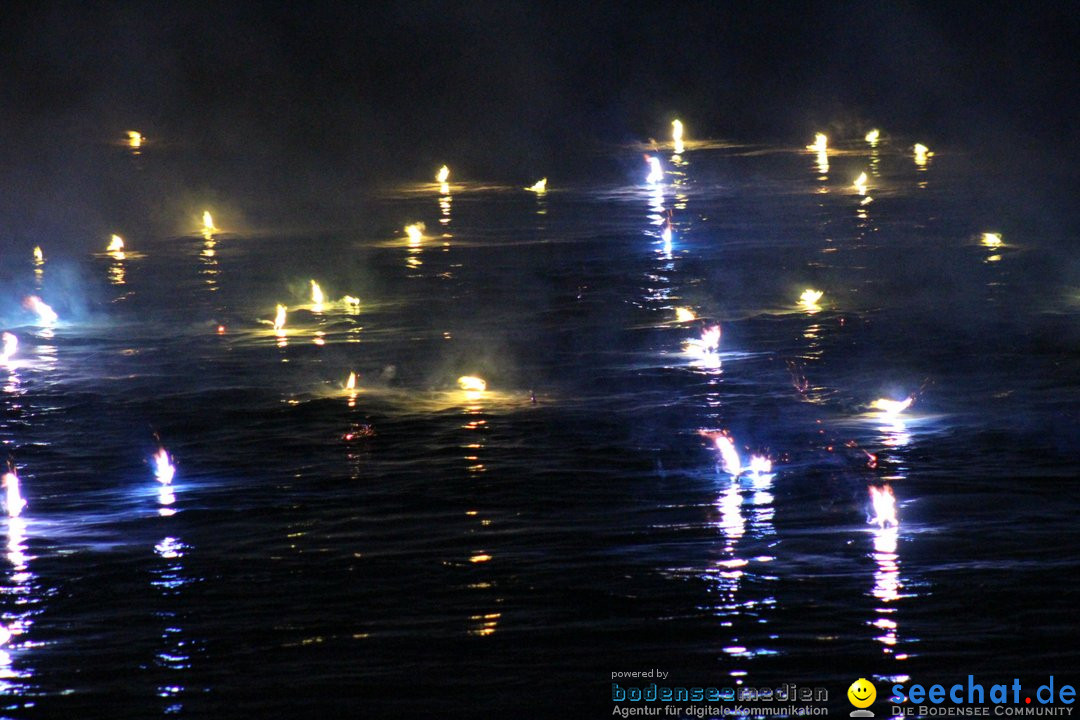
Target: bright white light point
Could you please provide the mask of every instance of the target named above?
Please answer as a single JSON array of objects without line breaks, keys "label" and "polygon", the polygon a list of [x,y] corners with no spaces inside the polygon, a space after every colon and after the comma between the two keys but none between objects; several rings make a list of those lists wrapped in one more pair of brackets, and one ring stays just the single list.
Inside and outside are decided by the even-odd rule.
[{"label": "bright white light point", "polygon": [[449,166],[443,165],[437,173],[436,177],[436,181],[441,184],[447,183],[450,173]]},{"label": "bright white light point", "polygon": [[205,210],[202,216],[203,227],[204,231],[209,232],[217,230],[210,212]]},{"label": "bright white light point", "polygon": [[486,381],[481,378],[474,376],[462,376],[458,378],[457,383],[462,390],[469,392],[482,392],[486,391]]},{"label": "bright white light point", "polygon": [[822,153],[826,151],[828,142],[826,134],[821,133],[815,133],[815,141],[813,145],[807,146],[807,149],[813,150]]},{"label": "bright white light point", "polygon": [[804,308],[811,309],[818,309],[818,302],[823,296],[823,291],[811,289],[805,289],[800,296],[800,303]]},{"label": "bright white light point", "polygon": [[8,516],[14,518],[19,517],[27,503],[21,494],[20,481],[13,468],[3,475],[2,481],[2,485],[5,490],[6,506]]},{"label": "bright white light point", "polygon": [[39,246],[35,246],[33,250],[34,263],[37,265],[41,265],[44,261],[43,252]]},{"label": "bright white light point", "polygon": [[715,436],[714,443],[721,456],[721,464],[723,470],[733,476],[739,475],[742,469],[741,460],[735,447],[732,438],[725,434],[720,434]]},{"label": "bright white light point", "polygon": [[0,363],[5,363],[16,353],[18,346],[18,338],[12,333],[8,332],[4,332],[2,336],[2,345],[0,345]]},{"label": "bright white light point", "polygon": [[902,412],[912,405],[914,398],[910,396],[901,401],[883,398],[875,400],[871,405],[871,408],[882,412],[888,415],[896,415]]},{"label": "bright white light point", "polygon": [[544,194],[546,191],[547,181],[547,177],[541,179],[528,188],[527,189],[538,194]]},{"label": "bright white light point", "polygon": [[891,487],[887,485],[880,487],[870,486],[869,490],[874,511],[874,517],[870,522],[877,525],[881,528],[888,526],[897,527],[899,524],[896,511],[896,500]]},{"label": "bright white light point", "polygon": [[859,177],[854,181],[854,186],[860,195],[865,195],[867,190],[868,178],[867,174],[864,172],[859,175]]},{"label": "bright white light point", "polygon": [[415,247],[421,244],[425,227],[423,223],[416,223],[405,226],[405,231],[410,245]]},{"label": "bright white light point", "polygon": [[865,141],[873,145],[877,143],[880,137],[880,133],[878,129],[873,129],[866,134]]},{"label": "bright white light point", "polygon": [[170,485],[175,475],[175,468],[172,463],[169,454],[162,446],[152,458],[154,465],[154,474],[158,481],[164,485]]},{"label": "bright white light point", "polygon": [[999,248],[1002,244],[1002,237],[1000,233],[983,233],[981,242],[986,247],[994,249]]},{"label": "bright white light point", "polygon": [[353,391],[356,387],[357,378],[355,372],[350,372],[346,384],[346,390]]},{"label": "bright white light point", "polygon": [[136,149],[140,148],[143,141],[143,137],[139,131],[129,130],[127,132],[129,148]]},{"label": "bright white light point", "polygon": [[925,166],[929,157],[933,156],[934,153],[929,150],[926,146],[920,143],[915,144],[913,149],[914,153],[914,162],[920,167]]},{"label": "bright white light point", "polygon": [[752,455],[747,469],[751,474],[758,475],[771,473],[772,469],[772,462],[770,458],[764,456]]},{"label": "bright white light point", "polygon": [[124,241],[120,236],[113,234],[110,239],[110,243],[107,247],[107,252],[121,252],[124,248]]},{"label": "bright white light point", "polygon": [[675,310],[677,322],[689,322],[696,319],[696,314],[691,309],[683,307],[677,307]]},{"label": "bright white light point", "polygon": [[646,161],[649,165],[650,169],[649,173],[646,178],[646,182],[650,184],[656,184],[662,181],[664,176],[663,170],[660,162],[658,158],[651,156],[647,156]]},{"label": "bright white light point", "polygon": [[58,316],[52,308],[36,296],[29,296],[24,301],[23,306],[35,313],[38,317],[41,324],[50,325],[54,323],[58,320]]}]

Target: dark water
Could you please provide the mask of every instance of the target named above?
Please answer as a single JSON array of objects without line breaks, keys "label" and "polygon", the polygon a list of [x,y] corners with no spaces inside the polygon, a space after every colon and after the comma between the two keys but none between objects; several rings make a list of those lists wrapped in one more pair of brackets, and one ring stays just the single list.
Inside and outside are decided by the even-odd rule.
[{"label": "dark water", "polygon": [[[973,672],[991,682],[1076,672],[1078,373],[1078,287],[1067,219],[1048,217],[1007,174],[988,179],[970,154],[941,152],[919,169],[900,139],[873,152],[860,142],[832,155],[824,179],[808,151],[766,147],[701,147],[672,164],[662,194],[633,182],[644,175],[635,147],[615,150],[603,162],[628,168],[623,178],[558,184],[543,198],[516,188],[453,184],[447,198],[431,183],[358,196],[356,220],[336,230],[245,225],[209,202],[222,229],[210,241],[197,234],[198,202],[183,232],[131,235],[122,261],[103,253],[107,235],[78,239],[60,261],[47,257],[36,280],[28,249],[5,253],[4,326],[20,336],[20,354],[3,370],[2,439],[18,465],[28,506],[20,520],[8,520],[0,612],[14,634],[1,657],[5,714],[21,717],[276,717],[349,712],[371,717],[609,716],[611,673],[661,667],[675,684],[764,686],[784,682],[828,687],[837,703],[853,679],[943,681]],[[729,430],[745,463],[754,452],[774,459],[773,475],[731,477],[702,431]],[[178,464],[173,500],[162,494],[148,464],[157,430]],[[62,315],[55,329],[37,328],[17,303],[35,287]],[[714,320],[724,328],[719,357],[696,359],[682,345]],[[870,485],[895,492],[899,528],[871,525]],[[871,401],[915,395],[915,404],[896,420],[869,410]],[[269,325],[277,302],[289,306],[286,337],[278,339]],[[483,376],[489,391],[470,395],[455,386],[461,375]],[[410,247],[401,228],[419,220],[427,225],[420,246]],[[798,305],[805,288],[823,290],[819,312]],[[850,185],[861,170],[870,170],[869,204]],[[327,293],[321,313],[311,307],[311,278]],[[353,402],[342,386],[351,370],[360,377]],[[676,323],[675,306],[690,308],[702,319]],[[674,234],[668,249],[660,235],[669,210]],[[1000,248],[982,243],[990,231],[1003,234]],[[361,299],[356,311],[337,301],[346,294]]]}]

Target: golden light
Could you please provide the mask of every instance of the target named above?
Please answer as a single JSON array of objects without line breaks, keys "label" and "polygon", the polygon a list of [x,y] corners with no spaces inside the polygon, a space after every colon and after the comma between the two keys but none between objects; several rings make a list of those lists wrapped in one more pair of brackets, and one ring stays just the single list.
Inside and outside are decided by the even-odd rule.
[{"label": "golden light", "polygon": [[218,230],[215,225],[211,213],[208,211],[204,211],[202,217],[203,230],[204,234],[214,233]]},{"label": "golden light", "polygon": [[159,482],[163,485],[170,485],[175,475],[175,468],[168,453],[164,447],[159,447],[159,450],[152,457],[154,475]]},{"label": "golden light", "polygon": [[1003,243],[1001,233],[983,233],[981,240],[982,245],[990,249],[997,249],[1001,247]]},{"label": "golden light", "polygon": [[877,144],[879,140],[880,136],[879,130],[873,129],[867,133],[864,140],[873,146]]},{"label": "golden light", "polygon": [[884,398],[878,399],[872,402],[870,407],[883,413],[890,416],[894,416],[901,413],[912,405],[914,398],[910,396],[901,401]]},{"label": "golden light", "polygon": [[462,376],[458,378],[457,382],[460,388],[467,392],[484,392],[487,388],[486,381],[481,378],[474,376]]},{"label": "golden light", "polygon": [[311,294],[313,306],[313,310],[316,312],[322,312],[324,300],[324,295],[318,283],[313,278],[310,282],[311,288]]},{"label": "golden light", "polygon": [[34,263],[37,267],[44,263],[44,258],[42,250],[39,246],[34,246],[33,253]]},{"label": "golden light", "polygon": [[417,247],[422,244],[423,236],[423,232],[425,228],[424,223],[414,223],[405,227],[405,231],[408,238],[409,245],[413,247]]},{"label": "golden light", "polygon": [[356,387],[357,378],[355,372],[350,372],[346,384],[346,390],[351,392],[355,391]]},{"label": "golden light", "polygon": [[899,523],[897,516],[895,496],[891,487],[887,484],[880,487],[870,486],[869,490],[875,516],[869,521],[873,524],[877,524],[881,529],[887,526],[898,527]]},{"label": "golden light", "polygon": [[675,154],[682,154],[685,148],[683,142],[683,134],[684,130],[682,122],[677,119],[672,122],[672,135],[674,146],[674,150]]},{"label": "golden light", "polygon": [[860,195],[866,195],[868,184],[868,177],[866,173],[862,172],[853,184],[855,188]]},{"label": "golden light", "polygon": [[140,149],[144,139],[140,132],[132,130],[127,131],[128,140],[128,144],[131,149]]},{"label": "golden light", "polygon": [[663,170],[660,162],[658,158],[651,156],[646,156],[645,159],[650,168],[650,170],[646,178],[646,182],[650,184],[656,184],[662,181],[664,176]]},{"label": "golden light", "polygon": [[107,252],[114,253],[122,253],[125,246],[123,239],[120,236],[113,234],[107,247]]},{"label": "golden light", "polygon": [[24,307],[35,313],[42,324],[49,325],[54,323],[58,320],[58,316],[52,308],[36,296],[28,296],[23,303]]},{"label": "golden light", "polygon": [[807,149],[815,151],[819,153],[825,153],[827,150],[828,141],[826,135],[822,133],[815,133],[815,140],[813,144],[807,146]]},{"label": "golden light", "polygon": [[934,155],[926,146],[920,143],[914,144],[914,160],[916,165],[924,168],[927,163],[928,158]]},{"label": "golden light", "polygon": [[13,333],[7,332],[2,333],[2,344],[0,344],[0,364],[6,363],[16,353],[18,346],[18,339]]},{"label": "golden light", "polygon": [[528,188],[527,189],[538,194],[542,194],[546,193],[547,181],[547,177],[541,179]]},{"label": "golden light", "polygon": [[360,305],[360,298],[353,296],[347,295],[342,298],[342,303],[348,308],[353,311],[358,310]]},{"label": "golden light", "polygon": [[696,319],[696,315],[690,308],[682,307],[675,308],[676,317],[676,321],[681,323],[694,321]]},{"label": "golden light", "polygon": [[274,329],[278,334],[280,336],[284,335],[287,310],[284,305],[278,304],[276,307],[276,314],[273,326]]},{"label": "golden light", "polygon": [[492,557],[490,554],[482,552],[470,556],[469,561],[472,563],[481,563],[490,561]]},{"label": "golden light", "polygon": [[823,296],[823,291],[816,290],[807,288],[801,294],[799,300],[799,304],[806,310],[810,312],[815,312],[821,309],[819,305],[819,301]]},{"label": "golden light", "polygon": [[19,517],[27,503],[21,494],[20,483],[20,479],[9,461],[8,472],[3,475],[2,480],[2,486],[5,490],[6,510],[9,517],[14,518]]},{"label": "golden light", "polygon": [[450,175],[450,171],[447,165],[443,165],[439,170],[436,175],[436,181],[441,184],[447,183]]}]

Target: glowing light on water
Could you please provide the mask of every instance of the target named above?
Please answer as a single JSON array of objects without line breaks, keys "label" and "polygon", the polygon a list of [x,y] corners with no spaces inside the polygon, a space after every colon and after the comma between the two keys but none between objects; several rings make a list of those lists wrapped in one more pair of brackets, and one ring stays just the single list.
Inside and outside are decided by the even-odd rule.
[{"label": "glowing light on water", "polygon": [[347,295],[342,298],[342,304],[346,306],[350,310],[354,312],[358,311],[360,306],[360,299],[354,296]]},{"label": "glowing light on water", "polygon": [[357,377],[355,372],[350,372],[346,384],[346,390],[351,392],[355,391],[356,387]]},{"label": "glowing light on water", "polygon": [[913,149],[914,153],[914,163],[921,168],[926,166],[928,158],[934,155],[926,146],[920,143],[915,144]]},{"label": "glowing light on water", "polygon": [[215,225],[211,213],[208,211],[204,211],[202,217],[203,233],[205,235],[213,233],[218,231]]},{"label": "glowing light on water", "polygon": [[676,321],[681,323],[694,321],[696,319],[696,315],[690,308],[682,307],[675,308],[676,317]]},{"label": "glowing light on water", "polygon": [[884,398],[873,401],[870,407],[883,413],[891,416],[900,414],[905,410],[910,407],[913,402],[914,398],[910,396],[901,401]]},{"label": "glowing light on water", "polygon": [[983,233],[981,240],[982,245],[988,248],[996,250],[1001,247],[1003,243],[1001,233],[987,233]]},{"label": "glowing light on water", "polygon": [[44,262],[44,258],[42,250],[39,246],[35,246],[33,250],[33,254],[34,262],[35,266],[41,266]]},{"label": "glowing light on water", "polygon": [[650,168],[649,172],[646,178],[646,182],[650,184],[656,184],[662,181],[664,176],[663,170],[659,159],[653,156],[646,156],[645,159]]},{"label": "glowing light on water", "polygon": [[752,455],[749,464],[746,469],[749,474],[756,477],[771,474],[773,466],[771,459],[765,456],[756,455]]},{"label": "glowing light on water", "polygon": [[311,290],[311,294],[314,312],[323,312],[324,295],[319,284],[314,280],[310,280]]},{"label": "glowing light on water", "polygon": [[41,300],[41,298],[36,296],[28,296],[23,303],[24,307],[35,313],[38,317],[40,323],[44,325],[51,325],[58,320],[58,316],[52,308]]},{"label": "glowing light on water", "polygon": [[682,154],[684,151],[683,136],[684,132],[683,123],[677,119],[672,122],[672,135],[674,146],[674,150],[675,154]]},{"label": "glowing light on water", "polygon": [[866,173],[862,172],[854,182],[854,187],[860,195],[866,195],[868,184],[868,178]]},{"label": "glowing light on water", "polygon": [[807,312],[816,312],[820,310],[819,302],[823,295],[823,291],[816,290],[807,288],[800,294],[799,303]]},{"label": "glowing light on water", "polygon": [[273,326],[279,337],[285,335],[285,324],[287,311],[285,305],[278,304],[276,307],[276,314]]},{"label": "glowing light on water", "polygon": [[713,436],[714,444],[720,454],[721,460],[721,466],[723,471],[733,476],[737,476],[741,473],[742,469],[741,459],[735,447],[733,439],[725,431]]},{"label": "glowing light on water", "polygon": [[170,485],[175,475],[175,468],[168,453],[164,447],[159,447],[159,449],[152,457],[154,475],[158,481],[164,485]]},{"label": "glowing light on water", "polygon": [[405,231],[408,238],[409,245],[413,247],[417,247],[422,244],[423,236],[423,232],[425,228],[424,223],[416,223],[405,226]]},{"label": "glowing light on water", "polygon": [[13,333],[7,332],[2,333],[2,344],[0,344],[0,364],[3,364],[13,357],[18,347],[18,339]]},{"label": "glowing light on water", "polygon": [[436,177],[436,181],[441,184],[447,183],[450,175],[450,171],[448,166],[444,165],[437,171]]},{"label": "glowing light on water", "polygon": [[865,139],[871,146],[875,146],[878,142],[880,137],[880,133],[878,129],[873,129],[866,134]]},{"label": "glowing light on water", "polygon": [[2,480],[2,486],[5,491],[5,506],[8,516],[12,518],[18,518],[25,507],[27,503],[21,494],[20,484],[20,480],[13,466],[9,461],[8,472],[3,475]]},{"label": "glowing light on water", "polygon": [[140,149],[144,139],[140,132],[132,130],[126,132],[128,139],[128,146],[132,149],[136,150]]},{"label": "glowing light on water", "polygon": [[547,189],[547,177],[541,179],[526,189],[539,194],[545,194]]},{"label": "glowing light on water", "polygon": [[896,500],[891,487],[887,484],[880,487],[870,486],[869,491],[875,516],[870,520],[870,524],[876,524],[880,528],[899,526],[896,509]]},{"label": "glowing light on water", "polygon": [[827,151],[828,140],[826,135],[822,133],[815,133],[815,140],[813,144],[807,146],[807,149],[821,153]]},{"label": "glowing light on water", "polygon": [[670,219],[661,232],[661,236],[663,251],[670,260],[672,249],[672,242],[673,232]]},{"label": "glowing light on water", "polygon": [[721,328],[718,324],[704,328],[702,331],[700,339],[691,339],[684,341],[684,346],[687,351],[694,352],[701,356],[705,356],[717,353],[719,349],[719,345],[721,337]]},{"label": "glowing light on water", "polygon": [[487,388],[486,381],[481,378],[474,376],[462,376],[458,378],[457,382],[460,388],[467,392],[484,392]]}]

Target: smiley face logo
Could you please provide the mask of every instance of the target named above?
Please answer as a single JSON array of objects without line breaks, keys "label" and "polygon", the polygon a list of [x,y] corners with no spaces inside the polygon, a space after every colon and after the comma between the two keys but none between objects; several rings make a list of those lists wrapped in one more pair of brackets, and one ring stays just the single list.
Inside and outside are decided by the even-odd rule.
[{"label": "smiley face logo", "polygon": [[865,678],[859,678],[848,688],[847,695],[851,704],[857,708],[867,708],[876,700],[876,687]]}]

